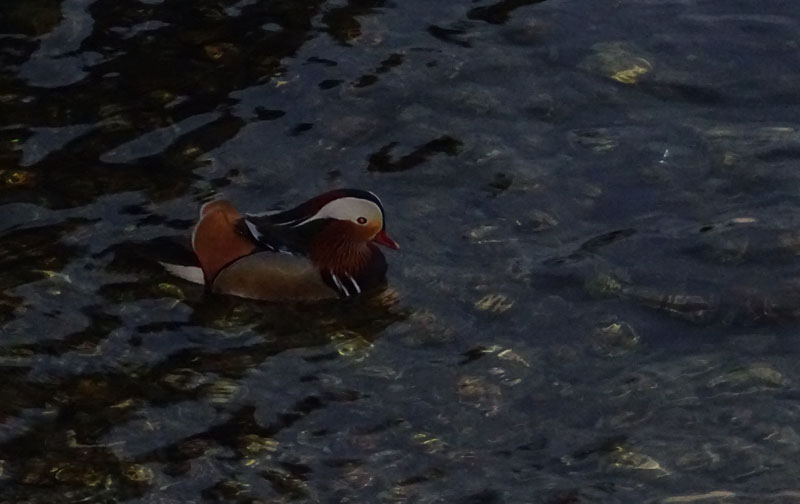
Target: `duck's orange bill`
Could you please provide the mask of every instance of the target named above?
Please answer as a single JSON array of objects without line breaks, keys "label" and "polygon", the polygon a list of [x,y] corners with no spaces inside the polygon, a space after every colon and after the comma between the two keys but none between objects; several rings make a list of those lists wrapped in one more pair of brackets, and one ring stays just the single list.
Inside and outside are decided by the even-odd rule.
[{"label": "duck's orange bill", "polygon": [[400,248],[398,244],[392,239],[388,235],[385,231],[386,230],[382,230],[377,233],[373,239],[373,241],[377,243],[396,250]]}]

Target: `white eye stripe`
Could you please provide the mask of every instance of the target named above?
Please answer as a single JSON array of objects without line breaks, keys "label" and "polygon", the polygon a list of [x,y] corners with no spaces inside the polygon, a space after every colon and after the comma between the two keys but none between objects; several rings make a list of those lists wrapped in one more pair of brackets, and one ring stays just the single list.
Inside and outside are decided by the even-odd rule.
[{"label": "white eye stripe", "polygon": [[382,218],[382,213],[379,206],[374,202],[360,198],[352,197],[344,197],[332,201],[323,206],[319,211],[310,217],[301,221],[285,224],[294,227],[298,227],[314,220],[329,218],[357,222],[358,217],[365,217],[369,220],[377,220]]}]

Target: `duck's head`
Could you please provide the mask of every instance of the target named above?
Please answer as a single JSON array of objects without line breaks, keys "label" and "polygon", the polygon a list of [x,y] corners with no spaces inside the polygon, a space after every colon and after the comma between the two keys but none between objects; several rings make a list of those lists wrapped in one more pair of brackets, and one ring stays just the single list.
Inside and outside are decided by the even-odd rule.
[{"label": "duck's head", "polygon": [[276,224],[299,228],[316,223],[325,224],[323,234],[330,240],[341,240],[364,243],[376,243],[392,249],[399,249],[399,245],[386,233],[384,210],[380,199],[372,192],[356,189],[339,189],[322,194],[283,214],[277,220]]}]

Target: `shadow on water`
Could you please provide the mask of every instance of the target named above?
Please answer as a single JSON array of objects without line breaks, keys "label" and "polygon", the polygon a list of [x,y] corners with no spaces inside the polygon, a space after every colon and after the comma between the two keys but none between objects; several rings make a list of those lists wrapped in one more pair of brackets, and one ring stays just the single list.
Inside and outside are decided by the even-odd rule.
[{"label": "shadow on water", "polygon": [[475,7],[468,12],[467,17],[474,20],[480,20],[494,24],[502,24],[508,21],[513,11],[525,6],[541,3],[547,0],[504,0],[488,6]]}]

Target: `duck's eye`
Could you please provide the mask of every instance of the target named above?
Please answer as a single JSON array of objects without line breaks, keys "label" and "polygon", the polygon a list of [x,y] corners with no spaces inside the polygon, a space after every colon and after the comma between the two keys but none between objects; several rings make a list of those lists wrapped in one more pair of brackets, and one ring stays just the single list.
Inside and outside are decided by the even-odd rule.
[{"label": "duck's eye", "polygon": [[366,224],[368,219],[362,216],[357,218],[357,222],[362,225]]}]

